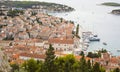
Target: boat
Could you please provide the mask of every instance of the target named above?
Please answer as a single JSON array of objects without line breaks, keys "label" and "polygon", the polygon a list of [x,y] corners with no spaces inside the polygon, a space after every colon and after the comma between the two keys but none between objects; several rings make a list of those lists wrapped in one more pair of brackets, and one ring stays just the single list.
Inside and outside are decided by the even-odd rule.
[{"label": "boat", "polygon": [[96,37],[90,37],[89,40],[92,41],[100,41],[100,38]]},{"label": "boat", "polygon": [[100,41],[100,37],[99,39],[97,34],[92,34],[94,33],[87,31],[89,32],[82,32],[82,37],[84,42],[90,43],[92,41]]},{"label": "boat", "polygon": [[65,14],[66,17],[68,14]]},{"label": "boat", "polygon": [[98,35],[93,35],[94,37],[98,37]]},{"label": "boat", "polygon": [[83,43],[90,43],[89,39],[82,40],[85,42]]},{"label": "boat", "polygon": [[84,48],[82,48],[82,51],[87,51],[88,47],[84,46]]},{"label": "boat", "polygon": [[118,49],[117,52],[120,52],[120,49]]},{"label": "boat", "polygon": [[107,43],[105,42],[103,42],[103,45],[107,45]]}]

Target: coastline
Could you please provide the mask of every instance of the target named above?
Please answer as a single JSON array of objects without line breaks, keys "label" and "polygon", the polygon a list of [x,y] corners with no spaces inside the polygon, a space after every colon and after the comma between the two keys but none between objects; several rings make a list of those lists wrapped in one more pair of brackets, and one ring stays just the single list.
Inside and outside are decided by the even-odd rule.
[{"label": "coastline", "polygon": [[8,1],[10,2],[5,1],[5,2],[0,3],[0,5],[4,5],[10,7],[16,8],[17,10],[17,8],[20,9],[20,8],[27,9],[27,8],[40,9],[41,11],[54,12],[70,12],[75,10],[75,9],[66,5],[59,4],[55,3],[41,2],[37,1]]},{"label": "coastline", "polygon": [[[78,7],[75,5],[67,4],[72,6],[77,10],[73,12],[72,12],[69,14],[65,13],[67,14],[51,14],[58,17],[66,18],[65,19],[74,21],[76,23],[81,25],[82,27],[83,28],[90,31],[93,31],[93,33],[98,34],[101,39],[101,41],[99,42],[90,43],[89,49],[87,50],[92,51],[94,51],[102,48],[106,49],[112,53],[112,55],[116,56],[120,55],[116,50],[119,49],[119,42],[120,40],[118,40],[119,33],[118,34],[119,26],[118,28],[119,22],[118,23],[119,19],[119,16],[116,17],[116,15],[109,14],[107,13],[113,9],[113,7],[101,6],[96,5],[96,3],[90,3],[94,5],[92,5],[88,8],[86,5],[83,5],[85,9],[85,12],[80,10],[84,10],[83,8],[79,7]],[[103,42],[107,42],[108,45],[106,46],[103,45]],[[106,27],[109,26],[111,27],[106,30]],[[102,21],[102,19],[104,19],[105,17],[105,22]],[[99,2],[99,3],[103,3],[101,2],[103,1]],[[85,2],[82,4],[86,4]],[[94,7],[94,9],[90,9],[92,8]],[[90,12],[94,12],[94,14],[92,13]],[[91,11],[86,11],[87,10],[89,10]],[[112,31],[114,30],[117,32]],[[77,2],[74,3],[77,4]],[[96,9],[96,11],[93,10]],[[75,15],[76,13],[77,15],[77,16]],[[100,29],[103,28],[103,30]],[[114,37],[115,35],[115,38],[112,37]],[[116,36],[117,34],[118,36]],[[114,26],[116,27],[113,27]]]},{"label": "coastline", "polygon": [[[7,59],[8,56],[8,60],[6,59],[11,64],[12,66],[12,63],[18,64],[18,66],[25,63],[25,68],[29,62],[27,64],[26,61],[32,60],[32,59],[36,61],[36,65],[35,63],[34,66],[37,66],[37,61],[40,61],[46,63],[47,66],[47,61],[48,63],[48,66],[52,59],[53,64],[58,62],[59,63],[59,58],[60,56],[60,60],[63,59],[62,61],[64,61],[66,65],[67,61],[68,62],[67,58],[70,57],[70,62],[71,60],[73,61],[73,57],[75,57],[73,62],[79,64],[78,63],[77,59],[81,63],[83,58],[84,62],[92,64],[94,65],[93,68],[90,69],[86,68],[86,71],[94,71],[94,67],[96,64],[93,63],[99,63],[101,71],[103,71],[103,69],[104,67],[106,71],[111,70],[115,68],[120,68],[119,62],[120,57],[118,56],[113,56],[109,50],[105,49],[105,46],[107,46],[110,44],[109,43],[104,41],[102,42],[98,42],[102,40],[100,40],[99,35],[85,28],[83,28],[82,22],[80,23],[73,20],[68,20],[65,18],[60,17],[48,14],[52,11],[50,11],[46,10],[40,11],[40,9],[36,6],[34,7],[25,9],[23,12],[24,13],[14,14],[14,9],[13,12],[11,12],[14,16],[10,15],[12,16],[7,15],[10,13],[8,10],[7,14],[1,15],[0,18],[0,49],[6,56]],[[4,9],[8,7],[2,6],[1,6],[1,14],[7,11]],[[94,44],[94,42],[96,46],[96,42],[99,43],[101,43],[104,47],[99,47],[102,45],[97,45],[100,46],[95,48]],[[41,67],[45,64],[41,64],[40,68],[35,68],[36,72],[37,71],[41,68],[43,72],[44,67]],[[84,19],[83,24],[90,21],[88,21],[87,21],[86,17],[85,20]],[[64,15],[67,16],[71,15],[72,14],[68,13]],[[82,67],[81,65],[77,65],[78,70],[81,66]],[[58,13],[57,11],[55,12],[56,11],[52,12],[53,14]],[[58,71],[59,65],[59,64],[58,64],[56,68]],[[70,69],[65,67],[65,69],[62,69],[64,70],[62,71]],[[89,45],[93,45],[93,48],[90,48]],[[92,10],[92,20],[94,13]],[[64,10],[62,12],[58,12],[64,14]],[[66,57],[65,60],[65,62],[64,59],[61,57]],[[74,15],[76,14],[73,14],[72,18],[74,18]],[[81,19],[77,18],[77,19],[81,21]],[[69,54],[72,54],[72,56],[69,56]],[[73,64],[70,64],[71,68]],[[100,27],[101,29],[99,30],[102,30],[102,27]],[[120,52],[120,50],[116,50],[119,52]],[[88,59],[89,63],[87,62],[87,59]],[[18,68],[21,69],[19,68],[23,69],[23,67]],[[2,8],[4,8],[3,12],[2,9]],[[40,65],[38,62],[38,66]],[[26,71],[27,71],[26,67],[25,70]],[[77,15],[81,16],[80,14]],[[81,67],[80,72],[82,69]],[[105,16],[104,19],[106,19]],[[91,19],[90,22],[92,22]],[[93,27],[97,28],[94,26],[93,26]],[[68,57],[66,56],[67,54],[68,56]],[[52,58],[53,56],[54,58],[54,59]],[[51,71],[53,71],[52,68]],[[118,62],[113,62],[116,61]],[[29,72],[31,69],[30,67],[30,69]],[[48,57],[48,61],[47,60]]]},{"label": "coastline", "polygon": [[[102,6],[101,7],[96,6],[96,3],[90,3],[90,6],[89,7],[86,7],[87,6],[85,2],[81,2],[82,4],[85,4],[83,5],[84,6],[84,9],[81,9],[81,7],[76,6],[77,5],[77,2],[75,2],[73,1],[74,3],[73,3],[74,5],[71,5],[71,4],[67,3],[67,5],[72,7],[73,6],[75,9],[79,9],[79,10],[76,10],[76,12],[75,13],[71,13],[66,16],[64,16],[65,14],[54,15],[58,17],[62,17],[62,18],[65,18],[66,20],[71,20],[75,22],[80,23],[80,25],[82,25],[83,28],[87,29],[87,30],[91,30],[93,27],[92,25],[95,25],[94,27],[94,30],[96,30],[98,35],[100,36],[100,38],[103,40],[101,42],[103,41],[103,42],[107,42],[108,44],[107,46],[103,46],[103,45],[101,45],[102,43],[99,43],[99,44],[98,43],[93,43],[94,44],[94,46],[92,45],[90,49],[95,50],[95,49],[104,48],[107,49],[108,51],[111,51],[113,53],[113,55],[120,55],[119,53],[116,52],[117,49],[119,49],[119,43],[120,43],[120,40],[118,39],[120,35],[119,34],[119,22],[118,21],[119,21],[119,16],[116,16],[116,15],[112,15],[105,12],[108,12],[114,8],[110,7],[109,8],[108,7]],[[94,11],[94,9],[90,9],[94,7],[97,10],[94,12],[94,15],[91,15],[91,12],[90,11]],[[81,12],[79,10],[84,10],[84,9],[86,10],[87,9],[87,10],[90,10],[90,11],[83,11],[84,12],[84,14]],[[75,16],[75,13],[81,15],[81,16]],[[104,22],[99,20],[100,20],[105,18]],[[58,3],[56,2],[56,0],[53,0],[52,2]],[[106,28],[107,26],[111,26],[106,30]],[[104,1],[101,1],[99,3],[103,3]],[[81,20],[81,21],[78,21],[78,18],[79,18],[79,20]],[[103,30],[100,29],[100,28],[103,28]],[[87,20],[87,22],[83,22]],[[116,32],[112,31],[115,30]],[[101,13],[103,16],[101,16]],[[64,2],[63,4],[65,4]],[[93,17],[91,18],[91,16]],[[88,25],[89,27],[87,27]],[[109,33],[108,35],[107,33]],[[62,4],[62,1],[61,4]],[[115,26],[115,27],[112,27]],[[116,2],[118,2],[116,1]],[[78,12],[80,12],[78,13]],[[83,16],[83,15],[85,15]],[[98,24],[96,25],[96,24]],[[116,26],[118,26],[116,27]],[[116,35],[118,35],[116,36]],[[81,5],[82,6],[82,5]],[[101,12],[102,11],[102,12]],[[66,13],[67,14],[67,13]],[[93,31],[93,30],[92,30]],[[113,38],[114,37],[114,38]],[[112,45],[111,45],[112,44]]]}]

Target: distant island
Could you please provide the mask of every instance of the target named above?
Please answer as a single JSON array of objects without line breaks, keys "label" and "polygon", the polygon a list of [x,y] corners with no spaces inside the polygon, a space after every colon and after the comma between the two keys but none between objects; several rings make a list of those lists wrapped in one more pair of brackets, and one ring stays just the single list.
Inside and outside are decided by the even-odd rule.
[{"label": "distant island", "polygon": [[101,4],[102,5],[108,6],[112,6],[119,7],[120,5],[120,3],[110,2],[106,2]]},{"label": "distant island", "polygon": [[120,15],[120,9],[115,9],[114,11],[113,9],[111,13],[113,14]]},{"label": "distant island", "polygon": [[[120,3],[110,2],[106,2],[101,4],[102,5],[109,6],[120,7]],[[116,15],[120,15],[120,9],[114,9],[116,10],[112,10],[111,13]]]},{"label": "distant island", "polygon": [[59,4],[53,3],[44,2],[34,1],[3,1],[5,2],[1,2],[0,5],[4,5],[9,7],[22,8],[26,9],[29,8],[34,8],[41,9],[48,12],[67,12],[74,11],[74,8],[70,7],[66,5]]}]

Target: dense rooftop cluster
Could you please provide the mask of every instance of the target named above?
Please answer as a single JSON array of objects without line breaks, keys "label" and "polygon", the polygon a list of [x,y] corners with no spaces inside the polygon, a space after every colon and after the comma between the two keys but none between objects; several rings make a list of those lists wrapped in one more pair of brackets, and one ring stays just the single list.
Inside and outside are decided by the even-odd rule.
[{"label": "dense rooftop cluster", "polygon": [[[53,51],[54,53],[55,51],[55,58],[65,56],[68,54],[72,54],[75,56],[75,60],[80,60],[85,56],[80,56],[80,45],[82,46],[82,43],[80,44],[80,37],[78,36],[79,32],[79,26],[78,24],[75,32],[75,26],[73,22],[69,21],[64,20],[66,19],[56,17],[46,14],[42,13],[38,8],[44,8],[40,6],[34,6],[33,9],[26,9],[23,14],[19,14],[19,13],[16,15],[11,17],[11,16],[5,14],[5,15],[0,16],[0,45],[1,46],[0,48],[2,51],[1,55],[0,55],[1,61],[2,59],[4,63],[3,56],[5,55],[2,55],[3,54],[5,54],[7,58],[6,57],[6,61],[8,60],[11,64],[18,63],[16,64],[21,64],[28,60],[32,58],[35,60],[38,60],[45,61],[47,57],[47,51],[52,45]],[[109,53],[105,52],[106,53],[103,53],[97,58],[92,57],[94,58],[85,57],[85,60],[90,60],[91,63],[93,63],[97,62],[101,65],[105,67],[109,72],[109,69],[113,69],[117,67],[119,68],[120,66],[120,57],[112,57]],[[79,51],[77,50],[76,52],[76,49],[79,49]],[[48,55],[49,55],[49,51],[48,51]],[[2,62],[0,63],[1,65],[2,63]],[[4,5],[3,7],[5,8]],[[82,66],[81,69],[82,71]],[[52,10],[51,8],[50,10]],[[6,11],[5,9],[4,11]],[[79,67],[78,65],[77,67]]]},{"label": "dense rooftop cluster", "polygon": [[4,16],[1,16],[0,19],[0,40],[19,40],[30,39],[35,38],[39,39],[48,40],[49,38],[53,38],[57,37],[55,38],[59,37],[72,38],[74,37],[72,33],[73,29],[74,29],[74,25],[73,23],[69,21],[65,21],[65,20],[61,18],[55,17],[45,14],[41,13],[34,15],[32,15],[32,11],[30,10],[26,10],[24,14],[24,15],[17,16],[13,18],[12,18],[8,16],[7,15],[6,20]]}]

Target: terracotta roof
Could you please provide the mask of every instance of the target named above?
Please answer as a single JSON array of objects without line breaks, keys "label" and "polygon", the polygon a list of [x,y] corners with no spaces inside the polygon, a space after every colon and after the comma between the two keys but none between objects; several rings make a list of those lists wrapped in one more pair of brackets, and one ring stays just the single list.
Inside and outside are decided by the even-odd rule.
[{"label": "terracotta roof", "polygon": [[24,62],[24,60],[20,59],[16,60],[13,60],[9,63],[12,64],[16,64],[14,63],[23,64]]},{"label": "terracotta roof", "polygon": [[112,57],[110,60],[111,63],[117,63],[118,65],[119,62],[117,58],[116,57]]},{"label": "terracotta roof", "polygon": [[62,38],[52,38],[48,40],[50,42],[48,43],[52,43],[65,44],[74,44],[74,39],[70,39]]},{"label": "terracotta roof", "polygon": [[12,57],[17,59],[18,57],[19,59],[19,54],[13,54]]},{"label": "terracotta roof", "polygon": [[57,56],[66,56],[68,54],[65,54],[59,51],[56,51],[55,54]]},{"label": "terracotta roof", "polygon": [[[81,56],[75,56],[76,59],[79,60],[83,57]],[[87,57],[85,57],[85,60],[91,60],[91,58]]]},{"label": "terracotta roof", "polygon": [[21,53],[20,56],[29,57],[34,58],[38,58],[45,59],[45,55],[36,54],[28,53]]}]

